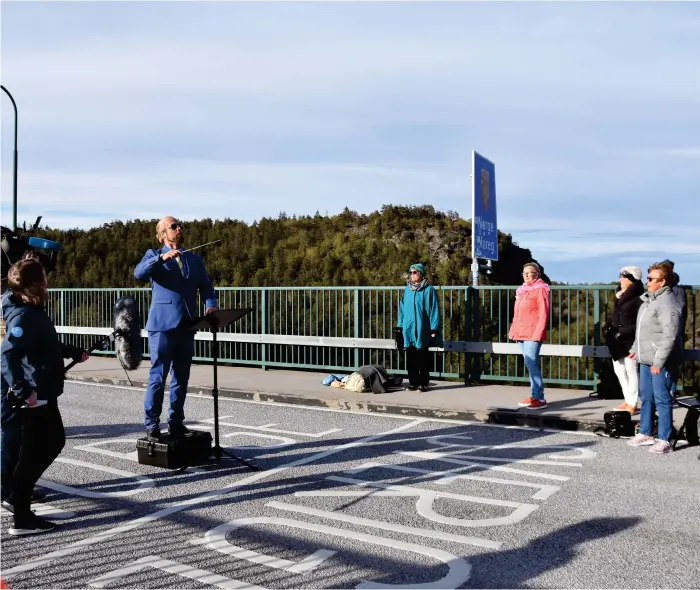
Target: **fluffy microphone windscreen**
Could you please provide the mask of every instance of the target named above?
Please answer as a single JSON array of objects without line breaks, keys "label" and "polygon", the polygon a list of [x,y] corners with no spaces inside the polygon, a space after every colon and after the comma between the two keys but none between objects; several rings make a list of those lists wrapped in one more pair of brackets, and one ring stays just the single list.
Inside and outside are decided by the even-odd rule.
[{"label": "fluffy microphone windscreen", "polygon": [[119,360],[126,370],[136,370],[142,361],[143,348],[137,300],[131,296],[125,296],[118,299],[114,306],[114,324],[116,353]]}]

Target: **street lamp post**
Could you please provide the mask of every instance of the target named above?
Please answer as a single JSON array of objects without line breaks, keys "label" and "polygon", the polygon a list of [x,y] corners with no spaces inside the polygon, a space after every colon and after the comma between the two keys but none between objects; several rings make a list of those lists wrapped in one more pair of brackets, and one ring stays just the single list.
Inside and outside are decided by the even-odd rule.
[{"label": "street lamp post", "polygon": [[17,231],[17,182],[18,160],[17,137],[18,139],[18,118],[17,107],[14,99],[8,90],[4,86],[0,86],[1,89],[7,94],[11,101],[14,109],[14,113],[15,117],[14,122],[14,141],[13,164],[13,229]]}]

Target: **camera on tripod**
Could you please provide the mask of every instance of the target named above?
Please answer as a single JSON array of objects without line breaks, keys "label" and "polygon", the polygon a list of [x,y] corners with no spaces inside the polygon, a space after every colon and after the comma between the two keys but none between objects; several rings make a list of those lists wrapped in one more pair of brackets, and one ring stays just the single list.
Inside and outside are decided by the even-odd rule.
[{"label": "camera on tripod", "polygon": [[9,267],[28,255],[35,257],[41,262],[47,272],[54,270],[57,262],[58,252],[62,247],[60,243],[33,235],[38,229],[42,216],[39,216],[31,229],[27,231],[25,223],[24,228],[12,230],[4,226],[0,227],[2,258],[2,280],[4,289]]}]

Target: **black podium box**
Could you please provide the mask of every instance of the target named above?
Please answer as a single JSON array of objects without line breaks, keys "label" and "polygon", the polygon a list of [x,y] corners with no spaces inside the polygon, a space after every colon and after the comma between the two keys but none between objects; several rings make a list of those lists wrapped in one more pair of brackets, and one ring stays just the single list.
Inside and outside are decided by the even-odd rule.
[{"label": "black podium box", "polygon": [[193,435],[182,438],[171,438],[167,435],[163,435],[160,442],[154,442],[145,437],[137,439],[137,448],[138,462],[141,464],[171,469],[175,469],[207,462],[212,452],[212,437],[209,432],[201,431],[191,431]]}]

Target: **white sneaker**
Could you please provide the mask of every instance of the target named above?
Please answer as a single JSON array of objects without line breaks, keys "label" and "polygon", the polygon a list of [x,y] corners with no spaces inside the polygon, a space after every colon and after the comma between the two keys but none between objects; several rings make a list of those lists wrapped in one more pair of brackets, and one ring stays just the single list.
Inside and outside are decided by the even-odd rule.
[{"label": "white sneaker", "polygon": [[655,444],[654,437],[642,434],[637,434],[634,438],[627,442],[628,445],[636,447],[643,446],[650,446]]}]

